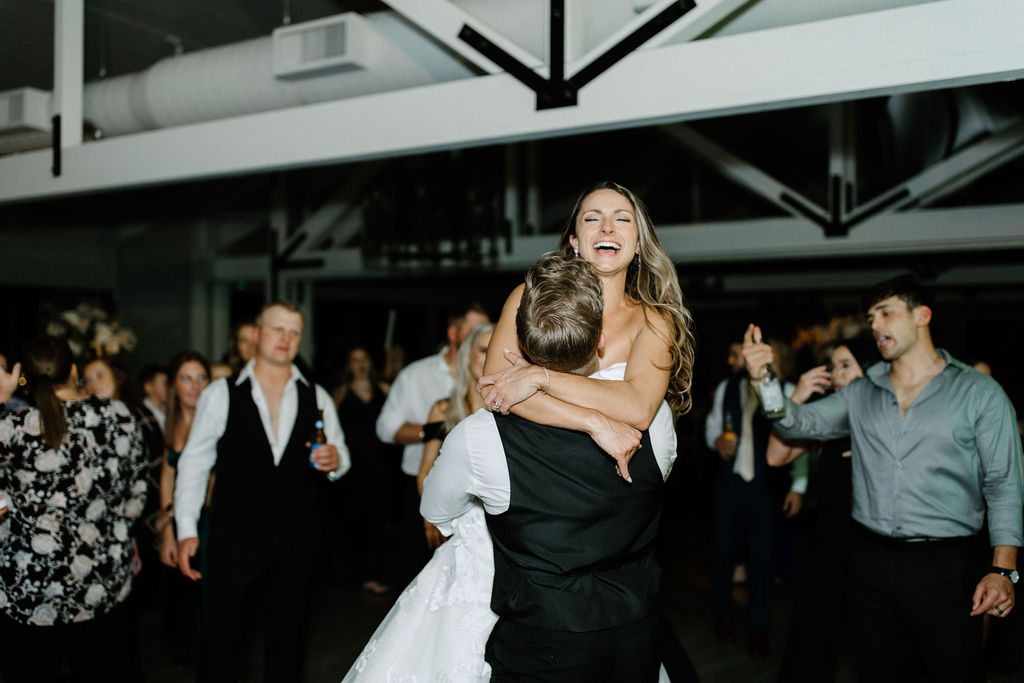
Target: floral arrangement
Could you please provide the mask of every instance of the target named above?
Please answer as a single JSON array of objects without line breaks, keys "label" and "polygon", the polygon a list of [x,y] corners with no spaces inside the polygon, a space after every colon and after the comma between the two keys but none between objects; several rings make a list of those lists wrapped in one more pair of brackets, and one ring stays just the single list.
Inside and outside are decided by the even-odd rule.
[{"label": "floral arrangement", "polygon": [[64,311],[52,317],[46,328],[47,334],[66,339],[74,355],[80,358],[86,355],[98,358],[113,358],[124,352],[131,352],[137,344],[137,337],[131,329],[120,326],[116,318],[99,305],[82,302],[76,308]]},{"label": "floral arrangement", "polygon": [[852,315],[838,317],[832,317],[827,324],[821,324],[805,328],[798,328],[792,345],[793,350],[808,349],[813,355],[819,355],[830,345],[840,340],[855,336],[863,332],[866,328],[863,318]]}]

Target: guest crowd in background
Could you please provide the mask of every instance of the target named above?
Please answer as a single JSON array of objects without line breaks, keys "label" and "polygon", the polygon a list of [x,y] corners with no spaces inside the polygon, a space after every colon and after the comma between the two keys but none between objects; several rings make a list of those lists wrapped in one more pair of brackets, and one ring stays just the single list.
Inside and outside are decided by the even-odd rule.
[{"label": "guest crowd in background", "polygon": [[[200,671],[200,680],[238,680],[246,665],[247,604],[263,602],[278,624],[265,647],[266,680],[300,680],[312,590],[318,580],[349,583],[370,600],[393,601],[443,539],[420,518],[417,478],[436,456],[448,413],[434,405],[452,392],[456,355],[463,340],[489,334],[487,309],[473,302],[451,306],[445,338],[436,353],[405,365],[402,347],[376,349],[351,338],[334,385],[322,388],[296,353],[302,332],[301,312],[279,301],[234,329],[230,350],[218,364],[186,349],[163,364],[146,357],[144,339],[134,355],[147,360],[134,383],[117,358],[84,354],[78,358],[60,337],[42,337],[0,354],[0,560],[0,682],[52,680],[69,671],[83,680],[139,681],[146,667],[139,657],[139,614],[160,611],[163,646],[176,661]],[[728,375],[716,386],[697,387],[692,415],[678,423],[681,455],[673,478],[704,489],[712,502],[707,548],[683,550],[705,559],[711,590],[704,612],[708,629],[728,648],[744,632],[747,655],[757,658],[782,649],[778,681],[832,681],[853,636],[849,547],[856,526],[851,517],[850,438],[782,441],[761,413],[744,365],[737,328],[730,348],[702,349],[707,364],[727,355]],[[877,344],[859,317],[847,317],[792,331],[763,320],[773,337],[775,363],[794,405],[810,404],[863,378],[879,359]],[[1019,671],[1022,621],[1018,607],[1005,619],[987,618],[985,659],[991,671]],[[788,633],[769,633],[772,597],[793,588]],[[236,459],[239,449],[258,452],[259,466]],[[992,373],[988,360],[971,359],[978,372]],[[744,604],[744,621],[737,620],[736,599]],[[310,451],[322,431],[326,447]],[[978,558],[989,551],[979,540]]]}]

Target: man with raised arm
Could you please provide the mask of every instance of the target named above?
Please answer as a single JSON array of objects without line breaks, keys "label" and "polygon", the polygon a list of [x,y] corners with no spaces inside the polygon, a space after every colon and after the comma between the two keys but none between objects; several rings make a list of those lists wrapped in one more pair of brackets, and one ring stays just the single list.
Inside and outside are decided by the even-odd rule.
[{"label": "man with raised arm", "polygon": [[[631,484],[616,475],[615,462],[585,433],[536,424],[514,415],[480,411],[460,422],[446,438],[440,455],[425,482],[421,512],[445,534],[452,533],[452,522],[481,500],[494,545],[495,573],[490,607],[500,617],[487,643],[486,659],[492,668],[492,681],[656,681],[659,669],[657,596],[660,572],[653,548],[661,509],[662,487],[675,457],[675,435],[669,406],[663,403],[630,464]],[[584,260],[549,253],[529,270],[517,317],[520,346],[530,362],[546,368],[612,380],[622,378],[622,366],[595,373],[602,342],[603,288],[591,264]]]},{"label": "man with raised arm", "polygon": [[[933,346],[930,328],[933,311],[930,294],[917,277],[907,275],[876,284],[865,299],[868,320],[883,360],[839,391],[816,402],[800,405],[787,402],[786,415],[773,425],[784,438],[832,439],[850,435],[852,441],[854,545],[851,549],[853,624],[862,681],[917,680],[963,682],[984,680],[981,656],[982,614],[1003,618],[1014,608],[1017,547],[1023,544],[1024,481],[1021,443],[1012,406],[999,384]],[[750,377],[758,377],[762,366],[772,359],[771,347],[761,341],[760,329],[752,324],[746,332],[743,351]],[[992,553],[990,563],[978,563],[974,538],[982,530],[986,514]],[[829,596],[822,595],[820,609],[829,609]]]},{"label": "man with raised arm", "polygon": [[[294,364],[303,330],[303,315],[292,302],[278,301],[265,305],[257,317],[253,334],[256,354],[236,377],[217,380],[201,393],[189,438],[179,460],[175,490],[175,516],[179,541],[179,568],[188,579],[200,579],[200,573],[191,565],[199,546],[197,528],[211,470],[216,468],[205,576],[207,587],[207,621],[201,645],[198,681],[235,682],[243,678],[249,651],[247,637],[255,619],[264,632],[264,681],[285,683],[304,680],[305,644],[316,557],[322,543],[324,487],[348,471],[350,459],[330,394],[304,377]],[[328,442],[311,450],[311,438],[321,428]]]}]

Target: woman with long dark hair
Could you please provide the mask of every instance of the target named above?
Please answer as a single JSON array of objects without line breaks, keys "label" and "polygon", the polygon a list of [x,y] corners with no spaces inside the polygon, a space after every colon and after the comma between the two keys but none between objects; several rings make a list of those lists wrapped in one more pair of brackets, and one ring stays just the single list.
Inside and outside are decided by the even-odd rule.
[{"label": "woman with long dark hair", "polygon": [[[0,413],[0,487],[10,499],[8,511],[0,519],[0,640],[5,654],[0,659],[4,682],[58,680],[65,662],[79,680],[128,681],[141,679],[124,603],[132,588],[130,527],[142,513],[146,494],[142,437],[128,408],[120,401],[86,397],[79,389],[77,370],[66,340],[45,336],[26,344],[23,356],[25,387],[34,405]],[[8,376],[0,384],[0,403],[7,399]]]},{"label": "woman with long dark hair", "polygon": [[[205,586],[184,579],[176,570],[178,563],[177,542],[173,520],[173,502],[177,461],[187,441],[195,415],[198,398],[209,383],[210,368],[206,358],[194,350],[177,354],[171,361],[168,368],[167,408],[165,426],[165,454],[162,464],[159,495],[161,515],[157,528],[161,536],[160,555],[162,563],[172,569],[167,575],[168,598],[165,611],[165,626],[173,655],[180,661],[192,661],[198,652],[203,610],[202,590]],[[200,548],[205,550],[209,526],[208,514],[200,519]],[[213,475],[207,489],[206,507],[209,506],[213,483]],[[200,553],[199,562],[205,557],[205,553]]]},{"label": "woman with long dark hair", "polygon": [[383,595],[390,592],[392,562],[388,561],[388,528],[396,522],[393,518],[398,505],[396,479],[400,474],[401,446],[383,443],[376,435],[375,426],[390,387],[377,379],[371,357],[366,348],[356,345],[348,351],[344,382],[334,392],[338,416],[352,460],[351,471],[330,491],[331,506],[342,519],[361,519],[360,524],[343,526],[341,535],[335,534],[328,540],[337,556],[346,556],[347,561],[338,560],[338,564],[348,564],[364,591],[372,595]]},{"label": "woman with long dark hair", "polygon": [[[835,680],[841,651],[849,632],[850,604],[849,548],[853,527],[851,512],[852,481],[851,440],[847,437],[825,442],[786,443],[773,432],[765,455],[771,466],[786,465],[806,450],[812,453],[811,474],[807,511],[810,520],[811,535],[805,565],[799,569],[801,578],[786,645],[778,676],[779,683],[822,683]],[[880,360],[876,345],[869,335],[862,334],[836,342],[829,352],[829,368],[823,364],[802,374],[791,400],[800,405],[831,391],[841,391],[845,386],[862,377],[870,366]],[[820,609],[821,596],[828,594],[828,610]]]}]

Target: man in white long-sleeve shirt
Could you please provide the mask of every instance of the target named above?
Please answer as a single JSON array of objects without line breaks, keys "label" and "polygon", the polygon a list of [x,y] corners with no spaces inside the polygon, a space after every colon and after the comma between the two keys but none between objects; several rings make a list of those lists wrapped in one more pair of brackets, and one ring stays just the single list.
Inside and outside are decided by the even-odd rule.
[{"label": "man in white long-sleeve shirt", "polygon": [[453,309],[448,316],[447,345],[437,353],[411,363],[400,372],[392,385],[376,423],[376,432],[379,439],[385,443],[404,445],[401,468],[406,477],[401,491],[402,517],[402,531],[397,543],[398,554],[396,571],[399,588],[409,582],[429,559],[430,551],[424,537],[422,521],[419,512],[419,496],[416,481],[422,458],[424,442],[437,436],[426,423],[433,405],[450,394],[456,373],[456,353],[462,342],[476,325],[490,321],[486,311],[478,302],[467,302]]},{"label": "man in white long-sleeve shirt", "polygon": [[[238,681],[249,651],[245,638],[253,617],[265,616],[265,681],[302,681],[313,565],[321,538],[323,488],[346,472],[351,462],[333,403],[326,390],[309,382],[294,365],[303,328],[302,313],[290,302],[280,301],[263,306],[253,335],[258,352],[235,379],[222,379],[210,385],[200,397],[188,442],[178,462],[175,495],[175,513],[179,542],[179,568],[188,579],[201,578],[191,564],[199,547],[198,524],[211,470],[216,465],[216,480],[210,514],[210,529],[205,576],[208,597],[207,622],[201,648],[198,681]],[[310,448],[311,436],[321,428],[328,443]]]},{"label": "man in white long-sleeve shirt", "polygon": [[[657,681],[659,665],[657,597],[660,569],[654,553],[664,483],[676,454],[672,416],[664,401],[629,466],[630,484],[616,476],[616,463],[584,433],[536,424],[514,415],[478,411],[458,424],[446,438],[441,453],[424,484],[422,514],[445,533],[452,533],[451,523],[481,500],[494,546],[494,577],[490,608],[500,617],[487,642],[485,658],[492,668],[492,681]],[[602,344],[603,287],[592,265],[583,259],[548,253],[528,271],[516,323],[533,331],[519,337],[524,356],[539,367],[603,379],[622,379],[623,365],[597,372]]]}]

